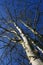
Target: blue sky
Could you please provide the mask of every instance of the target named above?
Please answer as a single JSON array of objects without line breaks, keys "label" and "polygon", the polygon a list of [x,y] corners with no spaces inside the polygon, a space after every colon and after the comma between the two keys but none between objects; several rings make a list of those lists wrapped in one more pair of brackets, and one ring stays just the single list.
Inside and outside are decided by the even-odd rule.
[{"label": "blue sky", "polygon": [[[18,10],[16,11],[16,15],[18,16],[20,12],[20,10],[24,10],[25,2],[27,3],[27,12],[26,12],[28,16],[30,17],[29,12],[28,12],[29,10],[32,10],[34,12],[34,14],[33,13],[31,17],[34,18],[36,12],[36,10],[34,9],[34,5],[33,6],[28,7],[28,4],[30,2],[30,0],[25,0],[23,1],[23,0],[21,0],[19,1],[19,0],[14,0],[14,2],[11,0],[8,1],[8,0],[0,0],[0,4],[4,4],[4,1],[6,1],[7,2],[7,5],[10,8],[11,13],[13,16],[15,16],[15,14],[14,14],[14,9]],[[36,30],[39,31],[40,34],[43,34],[43,30],[41,30],[41,27],[43,29],[43,14],[40,15],[40,19],[39,19],[39,22],[37,26],[37,29]],[[0,5],[0,12],[2,12],[0,13],[0,17],[2,17],[2,16],[6,18],[7,17],[9,16],[6,13],[4,8],[4,6],[2,6]],[[41,0],[42,1],[41,4],[40,3],[39,10],[40,12],[43,12],[43,0]],[[38,1],[37,0],[31,0],[32,3],[36,3],[35,6],[37,6],[37,4],[38,4],[39,0]],[[12,6],[12,2],[13,2],[13,6]],[[20,1],[22,1],[20,2]],[[1,16],[1,15],[3,15]],[[8,5],[9,4],[9,5]],[[33,22],[34,22],[34,21]],[[41,31],[40,31],[41,30]]]},{"label": "blue sky", "polygon": [[[31,17],[32,18],[32,26],[34,28],[34,25],[33,24],[34,22],[33,19],[36,13],[36,9],[34,9],[34,5],[33,5],[29,7],[29,2],[31,2],[31,3],[37,3],[35,4],[35,8],[38,5],[39,0],[0,0],[0,19],[3,17],[8,20],[8,19],[10,19],[8,14],[7,14],[5,9],[6,6],[4,6],[4,3],[8,6],[9,9],[10,9],[10,11],[13,17],[15,17],[14,9],[16,9],[16,15],[19,16],[21,10],[24,10],[24,7],[25,7],[25,2],[27,5],[26,5],[27,11],[26,11],[26,16],[30,18]],[[43,13],[42,14],[40,14],[39,23],[37,24],[36,30],[37,30],[37,32],[38,32],[43,35]],[[30,31],[30,37],[35,38],[34,34],[30,30],[28,30],[28,28],[23,25],[24,25],[18,22],[17,24],[24,31],[25,35],[27,33],[29,34]],[[16,36],[12,33],[7,32],[7,35],[4,29],[0,28],[0,35],[2,35],[3,32],[5,32],[3,35],[3,36],[8,36],[9,38],[14,38]],[[9,30],[10,29],[10,27],[13,27],[15,29],[14,24],[11,23],[9,24],[10,26],[9,26],[3,23],[4,21],[2,21],[0,20],[0,24],[3,28],[5,28]],[[20,57],[20,59],[19,60],[20,60],[20,62],[23,62],[23,60],[22,60],[23,58],[20,56],[19,55],[18,52],[14,51],[12,52],[12,56],[14,56],[14,58],[16,59],[15,57],[17,57],[17,58]],[[18,49],[18,51],[20,51],[21,54],[25,55],[27,53],[25,52],[25,54],[23,53],[23,51],[25,51],[24,48],[22,47],[22,45],[19,45],[19,42],[18,45],[16,45]],[[39,10],[40,12],[43,12],[43,0],[41,0],[42,1],[39,7]],[[7,37],[4,37],[2,38],[0,37],[0,40],[2,40],[8,43],[9,42],[9,39]],[[16,62],[14,59],[12,63],[13,65],[21,65],[18,63],[19,61]],[[5,60],[8,62],[8,59],[10,59],[10,54],[7,56],[8,58],[6,59],[6,56],[4,61],[5,62]],[[2,46],[5,45],[6,43],[4,43],[4,42],[0,41],[1,44],[0,44],[0,46]],[[27,63],[26,65],[28,65],[29,60],[24,59],[24,62]],[[2,49],[0,50],[0,57],[1,55],[5,49]],[[32,15],[30,16],[31,10],[32,10],[33,13],[32,13]],[[9,47],[7,51],[9,51],[10,48]],[[13,42],[11,42],[11,46]],[[3,64],[0,64],[0,65],[3,65]],[[6,63],[4,65],[6,65]],[[10,63],[9,65],[11,65]],[[17,30],[16,30],[19,33]],[[22,51],[22,54],[21,51]],[[16,54],[14,55],[14,54]],[[5,2],[6,2],[6,3]],[[12,3],[13,3],[13,4]],[[18,47],[19,47],[19,48]],[[15,50],[15,49],[14,49]],[[22,51],[23,50],[23,51]],[[2,53],[1,53],[2,52]],[[18,55],[17,54],[18,54]],[[4,57],[3,57],[4,58]],[[1,63],[1,62],[0,62]]]}]

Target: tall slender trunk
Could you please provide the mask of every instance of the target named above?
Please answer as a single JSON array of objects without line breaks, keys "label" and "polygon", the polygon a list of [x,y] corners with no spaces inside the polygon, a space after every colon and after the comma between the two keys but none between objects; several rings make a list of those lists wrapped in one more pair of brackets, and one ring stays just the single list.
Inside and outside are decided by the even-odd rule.
[{"label": "tall slender trunk", "polygon": [[28,44],[28,41],[25,35],[23,34],[21,29],[14,23],[14,27],[15,25],[17,29],[20,33],[20,37],[21,36],[24,42],[21,43],[26,52],[28,58],[32,64],[33,65],[43,65],[43,64],[40,59],[36,59],[34,60],[33,56],[35,56],[30,47]]}]

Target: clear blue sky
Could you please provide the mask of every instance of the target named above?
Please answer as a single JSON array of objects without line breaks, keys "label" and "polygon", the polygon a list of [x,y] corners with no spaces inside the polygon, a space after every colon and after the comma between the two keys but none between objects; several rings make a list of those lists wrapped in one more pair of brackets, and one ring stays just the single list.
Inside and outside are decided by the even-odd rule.
[{"label": "clear blue sky", "polygon": [[[16,13],[18,13],[16,14],[18,16],[20,12],[20,10],[24,10],[25,2],[26,2],[26,4],[28,4],[31,1],[32,3],[37,3],[35,4],[36,7],[38,5],[39,0],[0,0],[0,20],[2,18],[2,15],[4,18],[7,18],[8,16],[5,10],[4,6],[2,6],[4,4],[5,1],[8,3],[6,4],[9,8],[12,15],[15,16],[14,9],[16,9],[17,11]],[[39,22],[36,29],[41,34],[43,34],[43,13],[40,16]],[[17,24],[23,29],[24,33],[29,33],[30,32],[31,35],[30,36],[34,38],[34,34],[33,33],[31,33],[31,31],[27,29],[25,26],[23,26],[23,24],[20,23]],[[28,9],[26,14],[28,16],[31,17],[28,15],[29,12],[28,12],[29,10],[32,10],[35,13],[37,11],[34,8],[33,4],[32,6],[28,7],[28,5],[27,5],[27,9]],[[43,0],[41,0],[42,1],[39,7],[39,10],[40,12],[43,12]],[[10,28],[9,26],[2,23],[2,21],[0,21],[0,25],[2,25],[2,27],[9,29]],[[7,37],[3,37],[3,39],[0,37],[0,40],[4,40],[5,42],[9,42],[9,39]],[[11,34],[9,33],[7,34],[7,36],[9,36],[10,38],[13,38],[14,37],[14,34],[11,33]],[[20,51],[24,50],[23,47],[21,45],[19,46],[19,44],[17,45],[17,47],[19,46],[18,51],[20,49]],[[14,61],[13,61],[13,65],[19,65],[19,63]],[[19,57],[19,54],[17,55],[17,52],[15,53],[15,51],[14,51],[12,57],[14,54],[15,53],[15,58],[17,56]],[[5,49],[2,49],[0,50],[0,57],[3,52],[3,50],[5,50]],[[1,33],[4,31],[2,28],[0,28],[0,35],[1,35]],[[0,46],[2,46],[6,44],[0,41],[1,44],[0,44]],[[28,63],[28,61],[26,59],[24,61],[25,63]],[[31,16],[32,18],[34,18],[35,14],[34,14]],[[20,59],[22,61],[23,58],[20,56]],[[13,24],[10,24],[13,27]],[[7,59],[7,62],[8,62],[8,59]],[[12,2],[14,3],[12,4]],[[5,33],[4,35],[6,35]],[[14,62],[16,63],[14,64]],[[14,5],[12,6],[12,5]],[[25,54],[27,54],[25,53]],[[0,65],[2,65],[0,64]],[[33,21],[32,21],[33,22]],[[33,26],[34,27],[34,26]],[[21,49],[20,48],[21,48]],[[1,53],[2,52],[2,53]],[[23,53],[23,52],[22,52]],[[22,58],[22,59],[21,59]],[[5,64],[6,65],[6,64]],[[9,65],[10,65],[10,64]],[[28,65],[28,64],[27,65]]]},{"label": "clear blue sky", "polygon": [[[1,4],[3,4],[4,3],[4,1],[6,1],[7,3],[9,3],[8,7],[9,7],[13,16],[16,15],[14,14],[14,9],[16,9],[17,10],[17,15],[19,14],[20,10],[23,10],[24,9],[24,4],[25,4],[25,2],[28,4],[30,2],[30,0],[10,0],[8,1],[8,0],[0,0],[0,11],[1,13],[0,13],[0,18],[2,13],[2,14],[3,17],[7,17],[7,15],[4,9],[4,7],[3,6],[1,6]],[[39,31],[39,33],[43,34],[43,13],[40,16],[39,22],[37,26],[37,31]],[[43,12],[43,0],[41,0],[42,1],[41,4],[40,3],[39,10],[40,12]],[[36,7],[37,5],[40,0],[31,0],[32,3],[36,3]],[[30,7],[30,10],[33,10],[33,12],[37,12],[34,10],[34,6],[32,6]],[[29,7],[27,6],[27,9],[28,9],[27,11],[27,14],[28,14]],[[34,17],[35,14],[31,16]],[[12,2],[13,2],[13,6],[12,6]],[[20,1],[21,1],[21,4]],[[40,30],[42,30],[40,31]],[[29,15],[28,16],[29,16]],[[42,28],[42,29],[41,28]]]}]

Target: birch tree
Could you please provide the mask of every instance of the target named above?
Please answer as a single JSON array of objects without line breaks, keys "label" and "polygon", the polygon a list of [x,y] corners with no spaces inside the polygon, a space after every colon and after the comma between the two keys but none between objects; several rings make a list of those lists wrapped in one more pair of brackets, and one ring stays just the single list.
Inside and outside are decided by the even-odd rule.
[{"label": "birch tree", "polygon": [[[0,13],[1,17],[0,18],[0,31],[1,29],[0,34],[0,51],[2,51],[2,53],[0,55],[0,64],[3,65],[15,65],[13,64],[18,65],[35,65],[33,64],[38,65],[43,65],[43,61],[42,63],[43,59],[43,46],[42,41],[43,43],[43,37],[36,29],[39,22],[40,16],[41,12],[40,14],[39,7],[41,3],[41,0],[39,1],[37,6],[36,9],[35,17],[32,19],[31,16],[35,13],[31,10],[29,11],[30,15],[28,16],[27,17],[27,12],[28,8],[26,7],[29,7],[33,5],[36,6],[34,5],[38,3],[34,3],[28,2],[28,6],[27,4],[24,0],[24,8],[22,11],[21,9],[19,13],[17,9],[18,8],[14,8],[14,4],[15,1],[13,0],[11,4],[10,5],[10,1],[4,1],[4,4],[0,5],[4,8],[4,11],[6,15],[6,17],[4,17],[2,13]],[[26,28],[27,30],[28,28],[28,31],[31,31],[27,33],[27,32],[25,34],[25,29]],[[34,36],[34,38],[31,38],[31,34],[35,35]],[[12,12],[11,9],[13,9],[14,10],[12,14]],[[21,25],[23,26],[26,27],[24,28],[21,27]],[[23,1],[17,1],[21,3]],[[13,8],[9,8],[12,7],[13,7]],[[20,25],[18,24],[22,24]]]}]

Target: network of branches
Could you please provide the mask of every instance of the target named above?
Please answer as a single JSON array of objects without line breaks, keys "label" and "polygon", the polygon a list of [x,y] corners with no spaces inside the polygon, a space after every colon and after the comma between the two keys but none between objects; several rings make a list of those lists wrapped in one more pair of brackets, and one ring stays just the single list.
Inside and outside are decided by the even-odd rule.
[{"label": "network of branches", "polygon": [[[42,58],[43,54],[41,50],[43,50],[43,34],[41,32],[43,29],[43,27],[40,28],[40,30],[38,30],[39,23],[41,22],[40,19],[41,15],[42,17],[43,12],[41,11],[40,10],[40,6],[42,2],[42,0],[40,0],[36,2],[29,1],[27,2],[24,0],[25,1],[19,0],[17,1],[15,5],[15,0],[12,0],[12,3],[10,3],[10,0],[9,1],[7,0],[2,3],[4,4],[0,4],[0,7],[4,8],[2,10],[4,11],[4,15],[1,11],[0,9],[0,50],[2,51],[3,49],[3,51],[0,56],[0,61],[1,65],[8,65],[11,64],[12,65],[13,60],[11,59],[13,58],[15,63],[15,61],[19,62],[20,65],[29,65],[24,63],[26,62],[21,62],[23,58],[24,59],[26,59],[28,63],[28,59],[26,55],[27,54],[23,55],[24,53],[25,52],[26,54],[25,49],[24,51],[23,46],[21,49],[22,44],[21,46],[21,43],[24,42],[21,36],[20,37],[20,32],[18,31],[17,26],[22,30],[22,32],[26,37],[32,50],[35,55],[37,55],[37,56],[39,59],[40,57],[42,61],[43,59],[43,58]],[[17,60],[14,56],[14,54],[17,56],[16,54],[18,54],[18,57],[20,54],[20,56],[22,59],[21,59],[17,57],[17,58]],[[7,63],[6,61],[2,60],[5,58],[5,60],[7,56]],[[18,46],[20,46],[21,50],[19,50]],[[41,58],[40,56],[41,53],[42,55]],[[34,51],[37,50],[37,52]],[[6,64],[4,63],[6,62]]]}]

